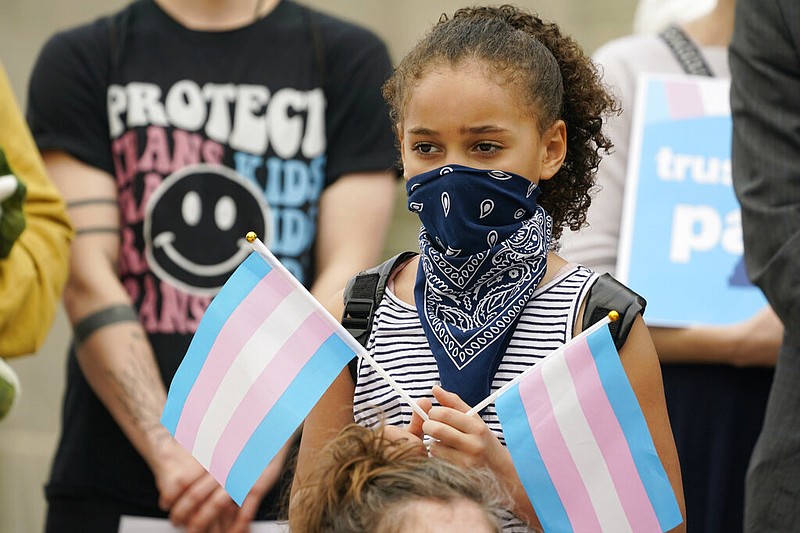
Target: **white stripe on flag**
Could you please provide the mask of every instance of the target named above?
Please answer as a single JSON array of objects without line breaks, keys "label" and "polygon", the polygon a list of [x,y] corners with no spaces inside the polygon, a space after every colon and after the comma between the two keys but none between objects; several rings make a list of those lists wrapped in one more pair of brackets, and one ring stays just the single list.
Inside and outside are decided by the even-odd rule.
[{"label": "white stripe on flag", "polygon": [[311,300],[301,291],[295,289],[275,308],[245,345],[239,353],[220,384],[199,426],[194,448],[191,453],[204,467],[209,468],[214,450],[228,422],[252,385],[280,348],[304,320],[317,309],[315,301]]},{"label": "white stripe on flag", "polygon": [[581,408],[564,354],[560,356],[548,359],[541,366],[542,377],[550,397],[556,422],[562,434],[594,507],[603,532],[627,533],[632,531],[625,512],[607,466],[593,434]]}]

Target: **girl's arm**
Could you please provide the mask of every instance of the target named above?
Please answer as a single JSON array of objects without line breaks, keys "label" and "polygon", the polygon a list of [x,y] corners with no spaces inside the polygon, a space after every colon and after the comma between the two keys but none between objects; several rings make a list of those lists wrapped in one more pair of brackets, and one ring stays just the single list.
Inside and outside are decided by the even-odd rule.
[{"label": "girl's arm", "polygon": [[679,532],[686,532],[685,517],[685,505],[679,461],[668,416],[658,356],[651,338],[643,319],[638,316],[623,347],[619,352],[622,364],[642,410],[659,457],[669,479],[685,521],[672,531]]},{"label": "girl's arm", "polygon": [[[354,383],[346,366],[308,415],[304,423],[294,480],[292,487],[292,496],[294,496],[315,466],[317,452],[343,428],[354,422],[353,411]],[[326,307],[334,317],[341,316],[343,310],[342,293],[340,290]],[[290,502],[289,514],[302,511],[293,510]]]},{"label": "girl's arm", "polygon": [[307,416],[304,423],[295,476],[292,492],[307,477],[307,473],[313,470],[317,451],[338,434],[341,429],[354,422],[353,415],[353,406],[354,384],[346,366]]}]

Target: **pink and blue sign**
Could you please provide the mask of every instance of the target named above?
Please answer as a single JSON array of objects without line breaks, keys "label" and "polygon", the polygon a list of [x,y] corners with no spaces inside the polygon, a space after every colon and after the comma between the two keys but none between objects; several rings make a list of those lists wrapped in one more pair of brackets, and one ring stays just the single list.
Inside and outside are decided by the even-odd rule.
[{"label": "pink and blue sign", "polygon": [[732,186],[730,149],[732,126],[729,103],[729,80],[693,76],[644,75],[639,81],[632,133],[617,269],[617,277],[648,300],[647,317],[649,324],[668,326],[700,324],[729,324],[749,318],[767,304],[762,293],[748,281],[744,265],[740,208]]}]

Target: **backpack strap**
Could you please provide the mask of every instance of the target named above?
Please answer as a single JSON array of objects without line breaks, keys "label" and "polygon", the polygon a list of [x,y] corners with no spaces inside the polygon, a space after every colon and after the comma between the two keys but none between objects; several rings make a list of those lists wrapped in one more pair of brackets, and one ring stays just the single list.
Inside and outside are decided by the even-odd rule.
[{"label": "backpack strap", "polygon": [[[362,346],[366,346],[372,326],[375,309],[383,297],[388,280],[395,268],[414,257],[418,253],[406,251],[396,255],[378,266],[361,272],[349,280],[344,290],[344,310],[341,322],[344,327]],[[349,364],[350,372],[355,383],[357,370],[357,358],[353,358]]]},{"label": "backpack strap", "polygon": [[608,314],[612,310],[616,310],[619,314],[619,320],[609,323],[609,329],[617,349],[620,350],[624,344],[638,314],[643,314],[646,306],[646,300],[607,273],[599,277],[589,290],[584,311],[582,329],[585,330]]},{"label": "backpack strap", "polygon": [[672,24],[662,31],[659,36],[668,46],[679,63],[680,63],[686,74],[694,75],[707,76],[712,77],[713,73],[695,44],[678,25]]}]

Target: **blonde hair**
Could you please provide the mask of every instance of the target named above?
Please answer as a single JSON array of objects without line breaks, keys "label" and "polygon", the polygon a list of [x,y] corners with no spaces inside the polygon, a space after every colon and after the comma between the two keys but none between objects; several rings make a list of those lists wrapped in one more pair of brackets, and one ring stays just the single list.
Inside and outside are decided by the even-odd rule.
[{"label": "blonde hair", "polygon": [[291,513],[289,525],[292,533],[357,533],[364,532],[389,533],[402,530],[403,521],[409,518],[409,504],[419,501],[430,500],[442,503],[472,502],[482,510],[488,525],[494,531],[501,532],[500,517],[503,510],[508,508],[509,500],[492,474],[488,471],[460,468],[443,460],[420,455],[418,447],[407,443],[392,442],[384,437],[382,430],[372,430],[353,424],[346,427],[321,451],[316,467],[307,480],[300,480],[290,506],[298,511]]}]

